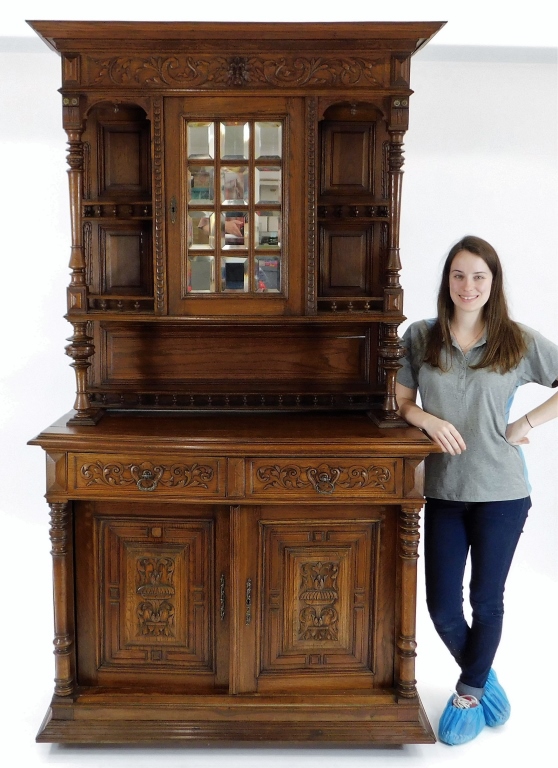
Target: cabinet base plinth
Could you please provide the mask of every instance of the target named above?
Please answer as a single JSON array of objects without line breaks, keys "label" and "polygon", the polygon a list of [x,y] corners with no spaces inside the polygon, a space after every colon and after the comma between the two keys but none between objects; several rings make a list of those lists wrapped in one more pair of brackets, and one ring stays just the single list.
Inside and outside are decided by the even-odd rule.
[{"label": "cabinet base plinth", "polygon": [[235,746],[252,744],[262,746],[342,746],[346,747],[385,746],[420,743],[434,743],[436,739],[419,698],[402,702],[386,696],[370,697],[375,701],[347,704],[328,697],[328,701],[320,705],[298,697],[287,697],[284,702],[256,697],[220,697],[211,704],[207,700],[175,705],[167,701],[152,705],[130,701],[116,704],[97,704],[87,701],[59,706],[54,700],[46,715],[36,738],[36,742],[97,744],[104,743],[143,743],[158,744],[177,742],[195,746]]}]

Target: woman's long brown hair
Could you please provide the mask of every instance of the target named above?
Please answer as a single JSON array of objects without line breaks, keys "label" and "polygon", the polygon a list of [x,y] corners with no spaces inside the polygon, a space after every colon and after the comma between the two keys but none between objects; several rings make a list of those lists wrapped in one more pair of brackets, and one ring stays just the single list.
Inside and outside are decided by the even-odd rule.
[{"label": "woman's long brown hair", "polygon": [[441,361],[443,348],[452,352],[450,325],[454,312],[454,305],[450,295],[449,278],[453,259],[460,251],[467,251],[482,258],[492,272],[492,284],[489,298],[483,309],[483,317],[486,328],[486,343],[484,353],[479,363],[471,367],[476,369],[489,367],[504,374],[517,366],[526,352],[526,342],[520,328],[509,316],[503,285],[503,275],[500,260],[494,248],[483,239],[473,236],[466,236],[452,247],[444,264],[437,302],[438,317],[431,329],[427,343],[424,361],[435,367],[445,369]]}]

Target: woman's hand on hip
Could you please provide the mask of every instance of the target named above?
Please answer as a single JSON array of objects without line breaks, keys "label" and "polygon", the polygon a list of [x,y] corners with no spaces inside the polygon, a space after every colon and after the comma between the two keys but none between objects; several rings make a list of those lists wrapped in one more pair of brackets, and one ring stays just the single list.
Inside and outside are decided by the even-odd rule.
[{"label": "woman's hand on hip", "polygon": [[436,443],[442,448],[443,452],[453,455],[458,455],[467,449],[464,441],[458,430],[451,423],[434,416],[429,413],[424,421],[423,428],[432,439]]},{"label": "woman's hand on hip", "polygon": [[529,444],[530,441],[527,435],[531,428],[526,417],[522,416],[521,418],[507,425],[505,436],[507,441],[512,445],[520,445]]}]

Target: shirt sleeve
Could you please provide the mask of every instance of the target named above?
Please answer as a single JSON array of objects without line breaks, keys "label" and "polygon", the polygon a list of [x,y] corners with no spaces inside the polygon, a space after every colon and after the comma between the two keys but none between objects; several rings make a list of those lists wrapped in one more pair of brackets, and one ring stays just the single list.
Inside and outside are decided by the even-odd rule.
[{"label": "shirt sleeve", "polygon": [[526,333],[528,348],[523,363],[523,368],[521,378],[523,383],[529,383],[534,382],[549,387],[555,386],[558,379],[558,346],[533,329],[523,327]]},{"label": "shirt sleeve", "polygon": [[402,367],[398,370],[397,377],[398,383],[410,389],[418,390],[418,367],[416,364],[417,353],[416,346],[413,342],[416,338],[412,324],[406,331],[401,340],[402,346],[405,350],[405,355],[399,361]]}]

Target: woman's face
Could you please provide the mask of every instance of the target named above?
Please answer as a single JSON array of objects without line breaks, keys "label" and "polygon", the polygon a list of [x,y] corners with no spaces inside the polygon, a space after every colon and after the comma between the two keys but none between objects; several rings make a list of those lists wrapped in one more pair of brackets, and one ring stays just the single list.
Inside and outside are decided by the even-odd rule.
[{"label": "woman's face", "polygon": [[486,262],[480,257],[468,251],[462,250],[457,253],[452,262],[449,275],[449,289],[451,298],[457,310],[468,312],[479,312],[489,299],[492,283],[492,274]]}]

